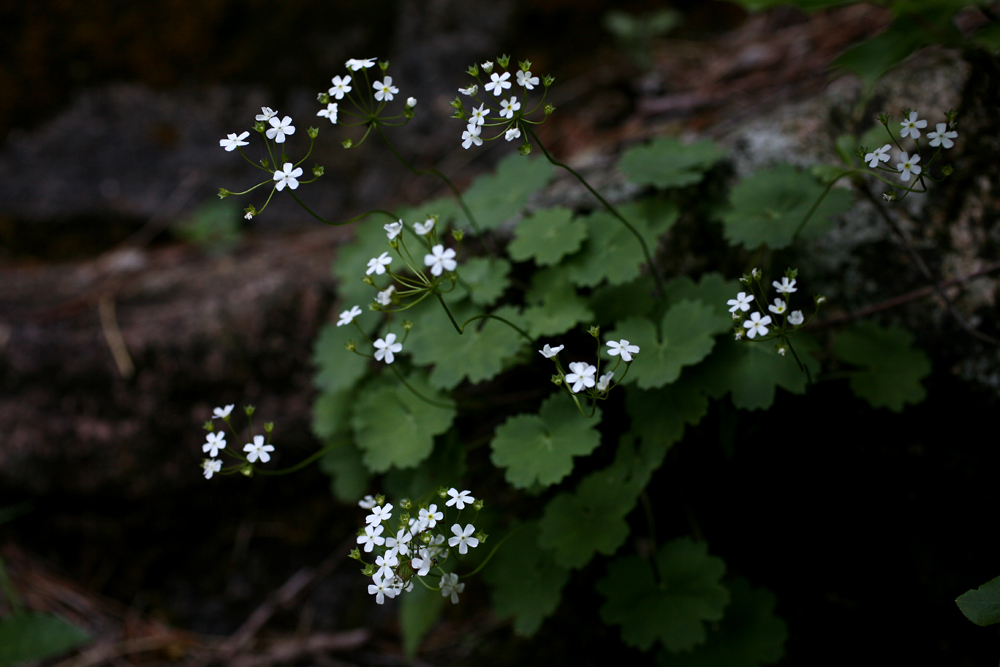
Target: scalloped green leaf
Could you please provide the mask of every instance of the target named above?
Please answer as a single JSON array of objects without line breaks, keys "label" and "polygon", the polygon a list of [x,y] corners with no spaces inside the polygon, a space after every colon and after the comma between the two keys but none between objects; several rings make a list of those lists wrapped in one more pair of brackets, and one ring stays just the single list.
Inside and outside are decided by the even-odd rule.
[{"label": "scalloped green leaf", "polygon": [[415,585],[413,589],[400,597],[399,606],[399,621],[403,642],[404,653],[411,661],[415,656],[425,635],[437,621],[440,616],[445,600],[439,591],[420,585]]},{"label": "scalloped green leaf", "polygon": [[604,285],[599,287],[592,292],[589,298],[590,307],[594,313],[594,319],[599,326],[606,327],[611,325],[617,321],[631,317],[648,317],[656,304],[654,293],[656,286],[652,275],[643,275],[633,281],[619,285]]},{"label": "scalloped green leaf", "polygon": [[[870,89],[884,73],[902,61],[914,51],[929,44],[943,41],[944,34],[949,33],[956,38],[961,37],[948,19],[948,12],[922,12],[920,17],[898,16],[888,28],[879,34],[847,49],[831,64],[832,68],[845,70],[858,76]],[[940,14],[945,20],[932,28],[927,18]]]},{"label": "scalloped green leaf", "polygon": [[458,270],[460,278],[459,287],[465,291],[472,303],[482,307],[488,307],[494,304],[503,294],[510,284],[509,274],[511,269],[511,263],[504,259],[495,259],[486,257],[470,258],[461,264]]},{"label": "scalloped green leaf", "polygon": [[80,627],[53,614],[41,612],[27,612],[14,615],[0,620],[0,665],[11,665],[27,661],[34,661],[57,656],[90,641],[90,635]]},{"label": "scalloped green leaf", "polygon": [[745,291],[738,280],[727,280],[719,273],[714,272],[703,274],[697,282],[686,276],[671,280],[665,285],[664,298],[670,303],[676,303],[682,300],[701,301],[712,306],[716,314],[717,326],[717,332],[721,333],[730,330],[734,325],[725,302],[731,299],[740,291]]},{"label": "scalloped green leaf", "polygon": [[[637,384],[644,389],[660,387],[675,381],[680,375],[682,367],[697,364],[711,352],[715,344],[714,334],[719,332],[719,323],[713,307],[703,302],[682,300],[667,310],[661,321],[659,335],[653,322],[642,318],[630,318],[620,322],[614,330],[606,336],[608,340],[626,339],[632,344],[640,346],[640,352],[632,363],[624,382]],[[608,359],[606,348],[601,351]]]},{"label": "scalloped green leaf", "polygon": [[671,652],[688,651],[707,640],[706,622],[721,620],[730,598],[729,590],[719,582],[725,571],[725,564],[720,558],[709,556],[706,543],[683,537],[664,544],[655,555],[656,573],[648,560],[633,555],[615,559],[609,564],[607,577],[597,582],[596,588],[607,600],[599,612],[605,623],[621,626],[622,641],[631,646],[647,651],[657,640]]},{"label": "scalloped green leaf", "polygon": [[318,395],[313,405],[313,411],[312,430],[318,439],[325,440],[330,438],[339,432],[349,429],[352,404],[355,392],[351,389],[344,389],[333,392],[325,392]]},{"label": "scalloped green leaf", "polygon": [[593,316],[584,297],[580,296],[564,271],[557,267],[536,272],[525,298],[530,305],[526,307],[522,314],[531,336],[537,338],[564,333],[581,322],[590,321]]},{"label": "scalloped green leaf", "polygon": [[[769,169],[761,170],[742,180],[733,189],[730,196],[730,208],[722,217],[725,238],[733,245],[742,244],[753,250],[763,244],[772,249],[779,249],[791,245],[794,233],[808,212],[823,194],[824,187],[811,176],[788,164],[780,164]],[[853,194],[844,188],[832,188],[814,211],[801,233],[802,238],[814,237],[828,230],[832,225],[831,217],[846,212],[853,201]]]},{"label": "scalloped green leaf", "polygon": [[492,610],[499,617],[514,616],[514,634],[527,637],[536,633],[545,619],[554,613],[562,597],[562,591],[569,579],[570,571],[554,563],[549,554],[538,547],[539,527],[534,523],[510,527],[510,536],[483,571],[483,578],[491,587]]},{"label": "scalloped green leaf", "polygon": [[466,470],[466,451],[454,428],[436,439],[432,454],[415,467],[402,470],[393,467],[382,479],[386,495],[399,498],[419,498],[431,490],[436,490],[441,487],[449,488],[459,483]]},{"label": "scalloped green leaf", "polygon": [[335,323],[330,323],[321,328],[313,349],[312,362],[318,369],[313,378],[314,386],[328,394],[333,394],[339,391],[351,389],[367,372],[369,364],[368,358],[346,349],[346,345],[350,340],[363,341],[363,337],[353,324],[338,327]]},{"label": "scalloped green leaf", "polygon": [[522,414],[511,416],[498,428],[491,444],[493,464],[506,469],[505,478],[515,488],[527,488],[535,485],[548,486],[559,482],[573,470],[573,456],[588,456],[600,443],[600,433],[594,429],[600,421],[600,409],[589,420],[580,414],[574,402],[562,392],[555,392],[543,402],[537,414]]},{"label": "scalloped green leaf", "polygon": [[645,145],[634,146],[625,151],[618,166],[630,182],[640,185],[652,185],[658,188],[684,187],[700,182],[709,169],[726,155],[725,151],[708,138],[691,143],[682,143],[674,137],[660,137]]},{"label": "scalloped green leaf", "polygon": [[358,447],[362,450],[364,464],[372,472],[379,473],[387,471],[390,467],[405,468],[416,466],[431,454],[434,444],[434,437],[448,430],[457,414],[450,399],[435,392],[421,375],[415,374],[406,379],[409,385],[426,397],[453,407],[443,408],[428,404],[394,379],[368,385],[358,393],[351,421]]},{"label": "scalloped green leaf", "polygon": [[927,395],[920,381],[931,373],[931,363],[923,351],[912,347],[913,337],[911,333],[898,327],[883,328],[872,322],[861,322],[834,336],[833,351],[842,359],[860,368],[851,376],[850,386],[855,395],[865,400],[873,407],[885,407],[895,412],[901,412],[907,403],[919,404]]},{"label": "scalloped green leaf", "polygon": [[364,496],[369,486],[371,476],[363,461],[363,454],[354,444],[349,436],[341,434],[330,440],[327,444],[337,442],[338,446],[327,452],[319,459],[319,466],[322,472],[331,477],[330,486],[331,494],[342,503],[349,505],[353,505]]},{"label": "scalloped green leaf", "polygon": [[776,600],[774,594],[764,588],[752,589],[748,581],[742,577],[725,583],[731,594],[731,600],[717,629],[710,632],[706,643],[694,649],[692,653],[673,654],[663,651],[658,657],[658,664],[662,667],[756,667],[777,662],[784,656],[784,645],[788,637],[787,624],[774,614]]},{"label": "scalloped green leaf", "polygon": [[521,219],[514,231],[514,238],[508,246],[508,254],[516,261],[525,261],[532,259],[540,266],[547,266],[555,264],[565,256],[579,250],[587,234],[588,227],[580,221],[573,221],[573,211],[563,207],[555,207],[540,210]]},{"label": "scalloped green leaf", "polygon": [[678,381],[658,389],[644,391],[632,386],[627,387],[625,397],[626,409],[632,421],[632,430],[643,442],[656,443],[666,449],[682,439],[687,424],[696,425],[708,412],[708,400],[684,375]]},{"label": "scalloped green leaf", "polygon": [[[520,212],[524,207],[530,195],[544,188],[554,172],[554,167],[542,158],[528,158],[513,152],[497,164],[495,173],[479,176],[462,197],[475,216],[482,230],[494,229]],[[459,219],[457,226],[468,229],[464,217]]]},{"label": "scalloped green leaf", "polygon": [[956,603],[962,612],[969,620],[978,625],[985,626],[1000,623],[1000,576],[976,588],[968,591],[957,598]]}]

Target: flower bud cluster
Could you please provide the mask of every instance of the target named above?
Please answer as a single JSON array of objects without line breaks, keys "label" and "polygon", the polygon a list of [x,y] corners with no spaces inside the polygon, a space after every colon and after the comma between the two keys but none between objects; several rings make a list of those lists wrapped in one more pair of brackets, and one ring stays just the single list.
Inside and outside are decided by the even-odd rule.
[{"label": "flower bud cluster", "polygon": [[[238,471],[248,477],[253,476],[254,464],[258,462],[265,463],[270,462],[271,454],[275,449],[271,442],[271,437],[274,427],[273,422],[266,422],[263,429],[267,435],[253,435],[252,416],[255,411],[254,406],[245,406],[244,411],[248,419],[248,428],[252,442],[244,444],[242,454],[228,447],[225,432],[215,430],[214,419],[221,419],[233,432],[233,437],[238,437],[232,426],[230,417],[235,404],[230,404],[224,407],[215,407],[212,419],[203,424],[208,436],[202,447],[203,451],[209,458],[203,459],[202,468],[205,478],[210,479],[216,474],[232,474]],[[220,452],[224,452],[237,459],[237,463],[223,470],[223,461],[219,458]]]}]

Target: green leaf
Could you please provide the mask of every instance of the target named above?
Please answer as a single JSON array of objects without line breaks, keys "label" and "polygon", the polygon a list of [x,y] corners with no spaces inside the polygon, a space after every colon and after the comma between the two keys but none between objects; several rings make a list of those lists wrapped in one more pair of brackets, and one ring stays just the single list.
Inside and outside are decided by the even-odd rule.
[{"label": "green leaf", "polygon": [[833,344],[834,350],[841,359],[859,367],[859,371],[851,376],[850,386],[855,395],[865,400],[873,407],[885,407],[895,412],[900,412],[906,403],[918,404],[924,400],[926,393],[920,381],[932,372],[930,361],[922,350],[912,348],[913,336],[906,330],[896,327],[883,328],[873,322],[862,322],[835,336]]},{"label": "green leaf", "polygon": [[515,488],[527,488],[537,484],[548,486],[559,482],[573,470],[573,456],[589,455],[600,443],[600,435],[594,428],[600,421],[600,409],[589,419],[581,415],[574,402],[562,392],[555,392],[544,401],[537,415],[523,414],[512,416],[496,429],[496,434],[491,444],[493,465],[506,468],[505,478]]},{"label": "green leaf", "polygon": [[[345,309],[357,304],[365,311],[380,289],[363,283],[368,261],[384,252],[389,252],[394,259],[391,268],[397,269],[401,266],[399,258],[389,245],[383,225],[393,221],[382,215],[373,215],[352,225],[355,235],[353,241],[339,246],[332,267],[332,273],[338,281],[337,288],[338,299]],[[386,286],[389,282],[386,276],[382,276]],[[383,284],[379,279],[378,284]]]},{"label": "green leaf", "polygon": [[[317,369],[313,382],[317,388],[329,394],[352,389],[357,381],[363,377],[368,369],[370,359],[348,350],[344,346],[351,340],[364,342],[364,338],[353,324],[338,327],[332,322],[322,328],[314,346],[312,360]],[[364,314],[354,321],[359,322]]]},{"label": "green leaf", "polygon": [[400,628],[403,639],[403,646],[406,657],[411,661],[415,657],[423,638],[439,618],[445,599],[438,590],[428,588],[418,582],[414,585],[413,590],[402,595],[399,604],[399,618]]},{"label": "green leaf", "polygon": [[514,238],[508,246],[508,254],[516,261],[526,261],[531,258],[540,266],[548,266],[556,263],[566,255],[571,254],[579,250],[587,234],[587,226],[581,222],[573,220],[573,213],[569,208],[555,207],[538,211],[521,219],[514,231]]},{"label": "green leaf", "polygon": [[[723,215],[724,235],[732,245],[743,244],[749,249],[754,249],[763,244],[774,250],[791,245],[795,231],[823,193],[824,187],[813,178],[789,164],[781,164],[772,168],[759,171],[741,181],[733,188],[730,198],[731,209]],[[852,192],[842,188],[831,188],[812,214],[801,233],[802,238],[817,236],[832,226],[831,217],[846,212],[853,200]]]},{"label": "green leaf", "polygon": [[355,393],[352,389],[345,389],[334,392],[327,392],[319,394],[313,406],[313,415],[312,430],[318,439],[325,440],[340,432],[350,428],[351,409]]},{"label": "green leaf", "polygon": [[611,326],[616,321],[630,317],[646,317],[651,313],[656,302],[653,293],[655,289],[655,281],[651,275],[644,275],[632,281],[619,285],[604,285],[596,289],[591,293],[589,301],[596,323],[603,327]]},{"label": "green leaf", "polygon": [[0,620],[0,665],[9,665],[57,656],[91,640],[90,635],[81,628],[53,614],[38,612],[26,612]]},{"label": "green leaf", "polygon": [[[482,230],[494,229],[520,212],[524,207],[529,196],[545,187],[555,168],[545,160],[528,158],[513,153],[498,162],[495,175],[481,175],[463,195],[464,200],[475,216]],[[463,220],[457,226],[468,228]]]},{"label": "green leaf", "polygon": [[529,332],[532,337],[538,338],[564,333],[579,323],[590,321],[593,316],[587,305],[587,300],[578,294],[566,272],[556,267],[535,272],[531,286],[524,299],[531,305],[521,313],[529,328]]},{"label": "green leaf", "polygon": [[956,602],[961,611],[969,620],[978,625],[985,626],[1000,623],[1000,576],[975,589],[971,589],[957,598]]},{"label": "green leaf", "polygon": [[899,16],[885,31],[846,50],[830,66],[856,74],[869,88],[886,72],[907,57],[918,48],[937,41],[922,20],[907,16]]},{"label": "green leaf", "polygon": [[632,421],[632,430],[643,442],[656,443],[663,447],[664,451],[682,438],[687,424],[696,425],[707,413],[709,400],[683,376],[679,381],[651,391],[643,391],[631,386],[627,388],[625,397],[626,409]]},{"label": "green leaf", "polygon": [[740,291],[745,291],[738,280],[725,280],[721,274],[713,272],[702,275],[697,283],[685,276],[672,280],[665,285],[664,298],[670,303],[676,303],[685,299],[693,301],[699,300],[713,307],[716,315],[716,330],[719,334],[732,328],[733,322],[726,302],[734,297]]},{"label": "green leaf", "polygon": [[621,625],[622,640],[629,645],[646,651],[658,640],[671,652],[688,651],[707,640],[705,621],[719,621],[729,600],[729,592],[720,582],[726,566],[722,560],[708,555],[707,544],[684,537],[667,543],[655,554],[656,575],[649,561],[634,555],[617,558],[608,565],[608,577],[597,582],[596,589],[608,599],[599,612],[605,623]]},{"label": "green leaf", "polygon": [[647,145],[634,146],[625,151],[619,163],[619,168],[627,177],[630,182],[640,185],[652,185],[658,188],[685,187],[700,182],[708,170],[724,156],[726,152],[709,139],[686,144],[673,137],[659,137]]},{"label": "green leaf", "polygon": [[[358,447],[364,452],[363,461],[369,470],[376,473],[386,472],[390,467],[405,468],[415,466],[430,455],[433,449],[434,437],[448,430],[456,415],[455,407],[443,408],[425,403],[394,378],[384,383],[373,383],[361,390],[357,397],[351,422]],[[414,389],[432,400],[453,405],[449,399],[433,391],[421,375],[413,375],[406,380]]]},{"label": "green leaf", "polygon": [[403,470],[393,468],[384,477],[383,482],[386,494],[395,497],[421,498],[431,491],[436,491],[442,486],[446,488],[456,485],[465,473],[466,452],[455,430],[451,430],[436,440],[432,454],[415,467]]},{"label": "green leaf", "polygon": [[772,664],[779,661],[784,655],[784,645],[788,635],[786,623],[774,615],[775,597],[768,589],[752,589],[748,581],[742,577],[726,583],[731,595],[731,601],[717,629],[709,633],[707,642],[690,653],[682,654],[660,653],[658,662],[661,667],[757,667],[762,664]]},{"label": "green leaf", "polygon": [[562,597],[562,590],[568,581],[570,572],[554,563],[549,554],[538,547],[539,527],[534,523],[510,527],[510,536],[499,548],[493,558],[483,571],[483,578],[490,585],[494,613],[499,617],[514,616],[514,633],[520,636],[531,636],[540,628],[543,621],[554,613]]},{"label": "green leaf", "polygon": [[[628,383],[634,382],[644,389],[660,387],[675,381],[680,375],[682,367],[697,364],[711,352],[715,344],[714,336],[719,330],[719,324],[714,307],[700,301],[683,300],[670,308],[662,318],[658,335],[655,325],[647,319],[630,318],[620,322],[613,332],[608,334],[608,340],[624,339],[640,347],[640,352],[635,358],[624,381]],[[602,353],[607,357],[606,348]]]},{"label": "green leaf", "polygon": [[319,464],[320,470],[331,477],[330,486],[331,494],[339,501],[348,505],[353,505],[364,496],[369,487],[371,475],[363,462],[363,454],[347,435],[338,435],[330,443],[337,442],[338,446],[330,450],[320,459]]},{"label": "green leaf", "polygon": [[494,304],[503,294],[510,284],[509,276],[511,265],[507,260],[479,257],[469,259],[460,265],[459,270],[460,281],[459,286],[466,291],[471,302],[482,307],[488,307]]}]

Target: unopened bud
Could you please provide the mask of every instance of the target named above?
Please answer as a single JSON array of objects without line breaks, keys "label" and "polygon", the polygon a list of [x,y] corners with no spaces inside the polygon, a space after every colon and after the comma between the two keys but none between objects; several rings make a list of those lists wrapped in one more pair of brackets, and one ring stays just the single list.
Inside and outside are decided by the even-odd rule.
[{"label": "unopened bud", "polygon": [[413,97],[409,97],[406,101],[406,106],[412,108],[416,106],[417,104],[417,99]]},{"label": "unopened bud", "polygon": [[546,117],[550,115],[555,111],[555,107],[554,106],[550,104],[546,104],[544,108],[544,112]]},{"label": "unopened bud", "polygon": [[221,200],[227,197],[232,194],[231,192],[224,188],[219,188],[218,196]]},{"label": "unopened bud", "polygon": [[252,405],[246,405],[244,408],[245,413],[247,417],[251,417],[254,413],[256,408]]},{"label": "unopened bud", "polygon": [[589,327],[588,333],[595,338],[599,339],[600,333],[600,327],[596,325]]},{"label": "unopened bud", "polygon": [[325,105],[329,103],[329,94],[326,92],[320,92],[317,96],[317,101],[321,104]]},{"label": "unopened bud", "polygon": [[356,560],[361,560],[361,555],[360,550],[356,547],[349,552],[349,557]]},{"label": "unopened bud", "polygon": [[551,86],[554,82],[554,78],[550,75],[546,75],[543,79],[543,84],[545,88],[547,88]]},{"label": "unopened bud", "polygon": [[266,433],[271,434],[269,433],[273,432],[274,427],[274,423],[272,422],[265,422],[264,426],[263,427]]},{"label": "unopened bud", "polygon": [[481,498],[476,500],[473,504],[473,508],[477,510],[478,511],[483,509],[484,505],[484,500]]},{"label": "unopened bud", "polygon": [[307,129],[307,133],[310,138],[314,139],[318,136],[319,132],[319,129],[315,127],[310,127]]},{"label": "unopened bud", "polygon": [[203,427],[204,429],[209,432],[214,432],[214,424],[212,420],[211,420],[204,422]]},{"label": "unopened bud", "polygon": [[321,165],[317,165],[312,168],[312,172],[315,177],[321,177],[325,172],[325,168]]},{"label": "unopened bud", "polygon": [[505,54],[500,57],[498,57],[497,62],[502,68],[507,69],[509,62],[509,55]]},{"label": "unopened bud", "polygon": [[383,74],[385,73],[389,65],[389,61],[379,61],[378,64]]},{"label": "unopened bud", "polygon": [[345,345],[345,349],[352,352],[356,350],[356,345],[354,341],[353,340],[349,340]]},{"label": "unopened bud", "polygon": [[452,234],[453,238],[457,241],[462,241],[464,237],[464,231],[460,229],[456,228],[452,230]]},{"label": "unopened bud", "polygon": [[519,147],[519,153],[523,156],[529,155],[532,151],[532,146],[525,139],[525,143]]},{"label": "unopened bud", "polygon": [[349,149],[353,146],[353,142],[352,139],[348,138],[344,140],[343,140],[342,144],[345,149]]},{"label": "unopened bud", "polygon": [[408,331],[412,329],[413,325],[413,322],[408,320],[404,320],[402,323],[402,327],[404,331]]},{"label": "unopened bud", "polygon": [[561,385],[563,381],[563,379],[561,375],[555,375],[551,376],[551,382],[557,386]]},{"label": "unopened bud", "polygon": [[267,126],[264,122],[260,121],[256,121],[254,126],[254,130],[261,134],[263,134],[266,132]]},{"label": "unopened bud", "polygon": [[362,277],[362,282],[371,286],[374,286],[374,280],[368,275],[366,275],[363,279]]},{"label": "unopened bud", "polygon": [[522,61],[519,61],[519,66],[521,70],[526,72],[530,70],[532,64],[530,60],[526,60]]},{"label": "unopened bud", "polygon": [[479,73],[478,65],[474,64],[468,68],[466,73],[473,77],[477,77]]},{"label": "unopened bud", "polygon": [[241,474],[248,478],[253,476],[254,470],[252,465],[248,463],[243,466],[240,470]]},{"label": "unopened bud", "polygon": [[954,171],[954,169],[952,165],[946,165],[946,166],[942,168],[942,174],[945,176],[950,176]]},{"label": "unopened bud", "polygon": [[[412,504],[409,498],[404,498],[399,501],[399,505],[402,509],[407,510],[411,509]],[[408,519],[402,519],[405,521]]]}]

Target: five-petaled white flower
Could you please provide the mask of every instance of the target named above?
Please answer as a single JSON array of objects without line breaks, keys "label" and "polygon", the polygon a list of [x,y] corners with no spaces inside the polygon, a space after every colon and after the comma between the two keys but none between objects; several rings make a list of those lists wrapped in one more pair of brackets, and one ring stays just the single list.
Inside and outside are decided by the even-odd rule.
[{"label": "five-petaled white flower", "polygon": [[595,375],[597,370],[595,366],[582,362],[573,362],[568,365],[572,373],[566,375],[565,379],[568,384],[573,384],[572,389],[573,393],[578,393],[585,388],[595,387]]},{"label": "five-petaled white flower", "polygon": [[532,90],[535,85],[539,84],[539,77],[532,77],[530,70],[528,71],[518,71],[516,75],[517,83],[528,90]]},{"label": "five-petaled white flower", "polygon": [[264,463],[269,462],[270,458],[269,452],[273,452],[275,448],[269,444],[265,445],[265,438],[261,434],[253,437],[254,442],[245,444],[243,451],[247,453],[247,460],[252,463],[258,460]]},{"label": "five-petaled white flower", "polygon": [[386,307],[392,303],[392,294],[395,290],[395,285],[389,285],[386,289],[378,292],[375,301],[379,303],[381,306]]},{"label": "five-petaled white flower", "polygon": [[379,361],[384,360],[388,365],[394,362],[394,354],[402,351],[402,344],[395,342],[397,336],[393,333],[388,333],[384,339],[380,338],[374,342],[374,346],[377,350],[374,354],[374,358]]},{"label": "five-petaled white flower", "polygon": [[435,217],[430,217],[423,223],[414,223],[414,229],[418,235],[423,236],[429,234],[435,225]]},{"label": "five-petaled white flower", "polygon": [[768,330],[766,325],[771,324],[771,316],[766,316],[762,318],[760,312],[755,312],[751,315],[751,319],[744,322],[743,326],[748,329],[747,336],[752,339],[757,335],[763,336],[767,334]]},{"label": "five-petaled white flower", "polygon": [[600,376],[596,386],[596,389],[601,392],[605,392],[609,389],[610,382],[613,378],[614,374],[612,371]]},{"label": "five-petaled white flower", "polygon": [[632,354],[637,354],[640,350],[639,346],[631,345],[628,340],[622,339],[617,342],[613,341],[609,341],[605,344],[608,346],[608,354],[611,356],[620,356],[623,361],[628,362],[632,361]]},{"label": "five-petaled white flower", "polygon": [[376,525],[391,518],[391,511],[393,507],[392,503],[387,503],[382,506],[374,506],[370,515],[366,517],[366,523]]},{"label": "five-petaled white flower", "polygon": [[218,459],[204,459],[202,466],[204,475],[206,479],[211,479],[214,473],[220,472],[222,464],[222,461]]},{"label": "five-petaled white flower", "polygon": [[383,252],[379,257],[370,259],[367,264],[366,276],[374,273],[377,275],[383,275],[386,271],[385,267],[392,262],[392,257],[388,256],[388,252]]},{"label": "five-petaled white flower", "polygon": [[927,126],[927,120],[918,120],[918,113],[915,111],[911,111],[909,118],[901,122],[902,128],[899,135],[904,138],[909,135],[914,139],[920,138],[921,134],[919,130]]},{"label": "five-petaled white flower", "polygon": [[787,277],[782,277],[782,282],[774,281],[773,280],[772,285],[776,290],[777,292],[785,294],[790,294],[798,290],[795,286],[796,282],[795,278],[791,280]]},{"label": "five-petaled white flower", "polygon": [[229,404],[223,408],[221,407],[217,407],[214,409],[213,418],[220,418],[224,419],[229,416],[235,406],[234,404]]},{"label": "five-petaled white flower", "polygon": [[731,299],[727,301],[727,305],[731,306],[729,312],[734,313],[738,310],[745,312],[748,311],[753,300],[752,296],[748,295],[744,292],[737,293],[736,299]]},{"label": "five-petaled white flower", "polygon": [[891,144],[886,144],[872,152],[866,154],[864,158],[870,168],[876,168],[880,162],[888,162],[889,158],[888,152],[891,148]]},{"label": "five-petaled white flower", "polygon": [[371,509],[377,505],[377,501],[374,497],[369,494],[364,497],[358,504],[361,507],[365,509]]},{"label": "five-petaled white flower", "polygon": [[519,128],[515,126],[510,128],[506,130],[505,135],[505,139],[508,141],[512,141],[512,140],[520,137],[521,133]]},{"label": "five-petaled white flower", "polygon": [[431,254],[425,255],[424,260],[426,266],[430,267],[431,274],[435,276],[440,276],[444,270],[453,271],[457,266],[457,262],[453,259],[456,255],[455,250],[450,248],[445,249],[442,243],[431,247]]},{"label": "five-petaled white flower", "polygon": [[268,107],[262,107],[262,114],[255,115],[255,120],[263,122],[268,122],[272,117],[276,116],[277,112]]},{"label": "five-petaled white flower", "polygon": [[470,547],[474,548],[478,546],[479,540],[472,536],[475,530],[473,524],[467,524],[463,530],[459,524],[454,524],[451,528],[454,535],[448,541],[450,547],[458,546],[459,553],[465,555]]},{"label": "five-petaled white flower", "polygon": [[218,456],[218,451],[225,448],[226,444],[225,436],[223,432],[219,431],[220,432],[211,432],[207,434],[207,442],[203,446],[203,452],[214,458]]},{"label": "five-petaled white flower", "polygon": [[384,556],[382,555],[376,557],[376,564],[378,568],[375,576],[382,578],[391,577],[394,573],[392,568],[398,565],[398,557],[391,552],[387,552]]},{"label": "five-petaled white flower", "polygon": [[371,68],[375,62],[375,58],[370,58],[366,59],[349,59],[344,65],[353,71],[357,71],[363,68]]},{"label": "five-petaled white flower", "polygon": [[328,103],[327,108],[317,112],[317,116],[328,118],[333,124],[337,124],[338,112],[338,103]]},{"label": "five-petaled white flower", "polygon": [[773,305],[769,305],[768,308],[769,311],[777,315],[781,315],[786,311],[787,307],[786,302],[779,298],[776,298]]},{"label": "five-petaled white flower", "polygon": [[359,306],[355,305],[350,310],[346,310],[340,313],[337,325],[338,327],[349,324],[358,316],[363,313]]},{"label": "five-petaled white flower", "polygon": [[804,317],[802,311],[798,310],[790,313],[788,317],[788,322],[793,326],[797,326],[801,325],[804,321]]},{"label": "five-petaled white flower", "polygon": [[376,601],[379,605],[384,604],[385,597],[394,598],[398,591],[391,582],[387,582],[377,575],[373,579],[373,584],[368,585],[368,590],[369,594],[376,595]]},{"label": "five-petaled white flower", "polygon": [[900,177],[903,182],[910,180],[911,174],[917,177],[921,172],[921,167],[917,164],[920,160],[920,156],[915,154],[911,157],[904,152],[899,155],[899,161],[896,166],[901,175]]},{"label": "five-petaled white flower", "polygon": [[429,572],[433,564],[433,559],[426,549],[421,549],[419,557],[411,560],[411,566],[418,576],[426,576]]},{"label": "five-petaled white flower", "polygon": [[470,122],[466,130],[462,136],[463,142],[462,144],[463,148],[468,149],[473,144],[478,145],[476,146],[482,145],[483,141],[480,137],[481,127]]},{"label": "five-petaled white flower", "polygon": [[954,144],[952,140],[958,137],[957,131],[946,131],[948,126],[944,123],[938,123],[936,126],[936,131],[928,133],[929,142],[932,147],[942,146],[946,149],[952,148]]},{"label": "five-petaled white flower", "polygon": [[491,82],[485,84],[484,89],[487,92],[493,92],[496,97],[501,96],[504,89],[510,89],[511,83],[507,80],[511,77],[509,72],[506,72],[501,75],[494,73],[491,74]]},{"label": "five-petaled white flower", "polygon": [[464,95],[469,96],[475,96],[478,92],[478,85],[473,85],[464,89],[462,88],[458,89],[458,92]]},{"label": "five-petaled white flower", "polygon": [[343,76],[345,77],[335,76],[332,80],[333,86],[329,89],[328,94],[338,100],[342,99],[345,94],[349,93],[353,88],[349,85],[352,79],[350,75]]},{"label": "five-petaled white flower", "polygon": [[240,146],[248,145],[248,142],[244,141],[249,135],[249,131],[245,131],[238,136],[234,133],[228,134],[226,139],[220,140],[220,146],[225,148],[226,152],[231,152]]},{"label": "five-petaled white flower", "polygon": [[400,528],[395,537],[387,537],[384,545],[394,553],[398,553],[406,556],[409,552],[409,543],[412,539],[412,534],[407,532],[405,528]]},{"label": "five-petaled white flower", "polygon": [[401,232],[403,228],[403,223],[401,219],[399,221],[385,224],[383,227],[387,234],[388,240],[392,240],[396,238]]},{"label": "five-petaled white flower", "polygon": [[428,509],[421,508],[418,514],[422,529],[433,528],[436,526],[438,521],[443,520],[444,516],[442,512],[437,511],[437,508],[436,504],[431,504]]},{"label": "five-petaled white flower", "polygon": [[284,143],[287,135],[295,134],[295,127],[291,125],[292,119],[288,116],[280,120],[276,117],[270,118],[268,122],[272,126],[265,133],[266,137],[275,141],[275,143]]},{"label": "five-petaled white flower", "polygon": [[500,115],[508,119],[512,119],[515,112],[521,108],[521,104],[516,99],[512,98],[509,100],[504,99],[501,103],[501,109]]},{"label": "five-petaled white flower", "polygon": [[374,96],[376,100],[385,101],[390,101],[394,99],[394,94],[399,93],[398,88],[392,85],[392,77],[386,75],[383,81],[377,81],[372,85],[376,92]]},{"label": "five-petaled white flower", "polygon": [[543,348],[539,352],[543,357],[547,358],[551,358],[557,355],[560,351],[564,349],[564,345],[561,345],[554,348],[551,347],[546,343]]},{"label": "five-petaled white flower", "polygon": [[470,115],[469,126],[474,125],[483,125],[486,119],[485,104],[481,104],[479,108],[473,108]]},{"label": "five-petaled white flower", "polygon": [[364,552],[372,552],[375,545],[382,546],[386,539],[380,535],[384,530],[383,526],[376,524],[369,524],[365,526],[365,534],[357,537],[357,543],[364,545]]},{"label": "five-petaled white flower", "polygon": [[292,163],[285,162],[281,170],[274,171],[273,178],[276,183],[275,187],[278,191],[282,191],[286,186],[290,189],[295,190],[299,185],[297,178],[303,174],[303,169],[299,167],[293,168]]},{"label": "five-petaled white flower", "polygon": [[442,576],[440,584],[441,593],[443,597],[450,597],[452,603],[457,604],[459,599],[458,594],[464,591],[465,583],[458,583],[458,575],[454,573],[449,573]]},{"label": "five-petaled white flower", "polygon": [[462,492],[458,492],[456,488],[452,488],[447,491],[447,494],[452,498],[446,502],[446,506],[454,506],[459,510],[463,510],[467,504],[470,505],[476,500],[470,495],[470,491],[464,489]]}]

